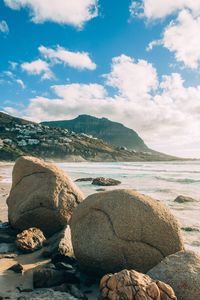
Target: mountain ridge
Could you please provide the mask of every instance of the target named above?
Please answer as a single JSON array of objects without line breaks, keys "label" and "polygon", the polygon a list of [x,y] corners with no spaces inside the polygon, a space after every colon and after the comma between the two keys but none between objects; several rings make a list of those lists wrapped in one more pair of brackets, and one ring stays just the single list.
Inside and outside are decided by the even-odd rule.
[{"label": "mountain ridge", "polygon": [[99,139],[87,135],[83,133],[76,133],[67,129],[51,127],[11,116],[0,111],[0,160],[8,161],[9,160],[14,160],[22,155],[30,155],[46,159],[50,159],[62,161],[88,161],[99,162],[104,161],[106,162],[125,161],[129,162],[134,161],[165,161],[176,160],[179,158],[157,152],[128,150],[123,147],[120,147],[106,143]]},{"label": "mountain ridge", "polygon": [[134,130],[129,128],[118,122],[112,121],[108,119],[103,117],[99,118],[89,115],[83,114],[71,120],[48,121],[40,123],[52,127],[58,127],[67,129],[73,131],[77,133],[83,133],[91,135],[100,139],[109,144],[121,147],[125,147],[130,150],[143,151],[150,150],[139,135]]}]

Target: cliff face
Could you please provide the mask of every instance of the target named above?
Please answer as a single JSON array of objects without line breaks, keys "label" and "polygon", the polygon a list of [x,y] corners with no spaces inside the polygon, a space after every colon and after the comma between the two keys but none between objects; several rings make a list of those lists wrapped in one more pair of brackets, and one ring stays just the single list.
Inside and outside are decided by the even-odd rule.
[{"label": "cliff face", "polygon": [[66,128],[67,129],[73,131],[77,133],[84,133],[101,139],[107,143],[121,147],[125,147],[130,150],[143,151],[148,150],[148,148],[143,141],[134,130],[130,129],[119,123],[111,121],[105,118],[97,118],[92,116],[86,115],[81,115],[76,118],[72,120],[61,121],[43,122],[43,124],[54,127]]},{"label": "cliff face", "polygon": [[[150,151],[142,151],[128,150],[124,147],[120,147],[106,143],[99,139],[91,137],[83,133],[76,133],[68,129],[57,127],[51,127],[44,125],[31,122],[8,115],[0,112],[0,160],[13,160],[22,155],[30,155],[38,157],[56,159],[64,161],[143,161],[149,161],[172,160],[176,159],[176,158],[160,153]],[[106,134],[106,129],[103,130]]]}]

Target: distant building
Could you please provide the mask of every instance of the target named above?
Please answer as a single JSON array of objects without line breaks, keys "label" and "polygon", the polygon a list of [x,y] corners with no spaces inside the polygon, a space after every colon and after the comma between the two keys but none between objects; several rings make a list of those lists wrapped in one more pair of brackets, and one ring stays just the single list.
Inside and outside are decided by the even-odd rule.
[{"label": "distant building", "polygon": [[17,142],[18,146],[23,147],[27,146],[27,142],[24,140],[19,141]]},{"label": "distant building", "polygon": [[7,144],[12,145],[13,143],[14,142],[10,139],[4,139],[3,142]]},{"label": "distant building", "polygon": [[38,139],[28,139],[28,145],[38,145],[40,142]]}]

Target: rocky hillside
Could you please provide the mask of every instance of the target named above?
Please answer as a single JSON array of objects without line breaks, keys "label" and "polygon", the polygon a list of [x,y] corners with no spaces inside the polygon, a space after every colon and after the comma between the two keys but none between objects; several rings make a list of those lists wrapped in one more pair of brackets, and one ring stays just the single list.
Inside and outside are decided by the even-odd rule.
[{"label": "rocky hillside", "polygon": [[143,151],[127,150],[123,147],[114,146],[106,143],[96,138],[91,137],[84,133],[75,133],[67,129],[57,127],[51,127],[44,125],[13,117],[0,112],[0,160],[13,160],[22,155],[30,155],[44,158],[71,161],[86,161],[84,160],[93,161],[149,161],[172,160],[177,158],[170,156],[155,152],[147,151]]},{"label": "rocky hillside", "polygon": [[107,143],[121,147],[126,147],[127,149],[139,151],[146,151],[148,148],[143,141],[134,130],[130,129],[119,123],[110,121],[106,118],[98,118],[88,115],[81,115],[76,118],[72,120],[55,121],[43,122],[43,124],[54,127],[66,128],[67,129],[73,131],[77,133],[84,133],[101,139]]}]

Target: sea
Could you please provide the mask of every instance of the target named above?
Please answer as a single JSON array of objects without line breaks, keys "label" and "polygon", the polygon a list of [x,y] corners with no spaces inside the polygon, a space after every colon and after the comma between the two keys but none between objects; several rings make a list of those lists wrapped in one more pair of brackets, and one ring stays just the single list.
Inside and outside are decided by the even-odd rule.
[{"label": "sea", "polygon": [[[122,188],[129,189],[133,189],[159,200],[171,209],[172,212],[180,222],[184,237],[186,248],[200,253],[200,161],[177,161],[172,162],[131,162],[93,163],[89,162],[73,163],[56,163],[61,168],[75,180],[79,178],[92,177],[100,177],[100,176],[113,178],[121,181],[121,185],[114,187],[106,187],[107,190]],[[0,175],[0,181],[4,183],[8,182],[11,183],[12,164],[3,165],[1,162]],[[99,187],[94,186],[89,182],[79,182],[77,183],[86,196],[96,192]],[[195,199],[195,202],[183,203],[182,204],[174,202],[175,198],[180,195],[188,196]]]}]

